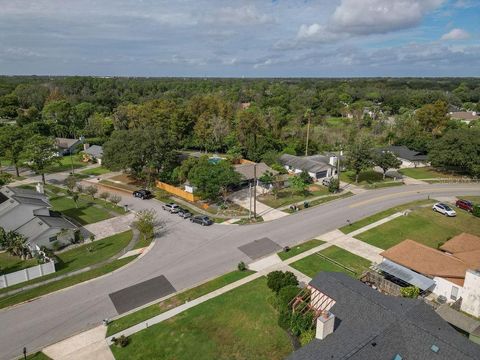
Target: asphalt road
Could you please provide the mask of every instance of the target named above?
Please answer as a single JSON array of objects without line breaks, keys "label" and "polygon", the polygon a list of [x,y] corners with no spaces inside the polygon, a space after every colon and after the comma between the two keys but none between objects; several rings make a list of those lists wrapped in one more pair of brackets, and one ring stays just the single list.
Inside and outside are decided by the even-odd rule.
[{"label": "asphalt road", "polygon": [[208,227],[202,227],[160,210],[161,204],[154,200],[143,201],[122,195],[132,209],[153,208],[159,209],[158,214],[165,222],[166,228],[158,237],[154,246],[145,256],[112,274],[45,296],[30,302],[7,309],[0,310],[0,359],[19,358],[25,345],[29,353],[98,325],[104,318],[114,317],[117,313],[108,295],[111,293],[158,276],[164,275],[178,291],[234,269],[240,260],[248,263],[252,260],[237,248],[259,238],[267,237],[282,246],[294,244],[305,241],[346,224],[348,220],[353,221],[403,203],[435,196],[480,195],[480,184],[438,184],[436,185],[418,185],[395,187],[371,191],[302,211],[296,214],[270,222],[243,226],[215,225]]}]

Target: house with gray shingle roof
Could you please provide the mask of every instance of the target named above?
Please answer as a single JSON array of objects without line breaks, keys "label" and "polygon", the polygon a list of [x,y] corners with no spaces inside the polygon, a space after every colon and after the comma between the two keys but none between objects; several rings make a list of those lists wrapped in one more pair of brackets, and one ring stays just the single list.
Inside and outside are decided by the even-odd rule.
[{"label": "house with gray shingle roof", "polygon": [[89,159],[87,160],[95,161],[99,164],[101,165],[102,161],[103,153],[103,147],[98,145],[94,145],[90,146],[86,146],[86,148],[84,151],[85,156]]},{"label": "house with gray shingle roof", "polygon": [[336,156],[309,156],[303,157],[287,154],[280,155],[279,162],[291,173],[299,174],[305,171],[316,181],[324,178],[333,177],[336,173]]},{"label": "house with gray shingle roof", "polygon": [[287,360],[343,359],[360,360],[407,360],[424,360],[428,359],[445,360],[480,360],[480,347],[459,333],[438,315],[433,308],[420,299],[412,299],[385,295],[361,282],[342,273],[330,272],[321,272],[307,285],[311,291],[311,298],[319,298],[315,305],[322,314],[316,321],[316,338],[306,345],[292,353]]},{"label": "house with gray shingle roof", "polygon": [[63,156],[75,153],[76,148],[81,144],[81,141],[77,139],[63,138],[55,138],[55,144],[58,148],[59,154]]},{"label": "house with gray shingle roof", "polygon": [[0,226],[7,231],[15,231],[21,234],[27,238],[27,243],[33,250],[45,246],[51,248],[53,244],[58,241],[58,244],[67,245],[75,240],[75,234],[78,230],[77,226],[57,213],[50,210],[51,206],[46,195],[39,193],[34,190],[11,187],[2,187],[0,190]]}]

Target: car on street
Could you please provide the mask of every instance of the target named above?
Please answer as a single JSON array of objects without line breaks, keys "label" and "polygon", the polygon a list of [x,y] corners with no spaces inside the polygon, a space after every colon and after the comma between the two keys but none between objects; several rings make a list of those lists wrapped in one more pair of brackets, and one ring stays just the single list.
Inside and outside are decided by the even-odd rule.
[{"label": "car on street", "polygon": [[194,215],[188,210],[183,208],[180,208],[177,213],[180,217],[184,218],[185,219],[190,218]]},{"label": "car on street", "polygon": [[197,223],[203,226],[208,226],[213,224],[213,222],[208,216],[202,215],[197,215],[190,218],[190,221],[194,223]]},{"label": "car on street", "polygon": [[473,203],[467,200],[461,199],[460,199],[456,201],[456,207],[467,211],[470,212],[474,211],[473,210]]},{"label": "car on street", "polygon": [[133,192],[133,196],[137,198],[141,198],[143,200],[152,198],[153,196],[151,192],[151,191],[145,189],[141,189]]},{"label": "car on street", "polygon": [[456,212],[451,207],[446,204],[442,203],[437,203],[432,206],[433,211],[440,213],[447,216],[452,217],[456,216]]},{"label": "car on street", "polygon": [[162,205],[162,209],[174,214],[179,212],[180,208],[181,210],[180,206],[174,203],[170,203]]}]

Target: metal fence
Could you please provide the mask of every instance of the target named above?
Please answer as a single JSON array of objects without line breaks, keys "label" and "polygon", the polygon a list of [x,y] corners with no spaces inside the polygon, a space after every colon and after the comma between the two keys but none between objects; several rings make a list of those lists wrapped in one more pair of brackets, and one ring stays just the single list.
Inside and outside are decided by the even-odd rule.
[{"label": "metal fence", "polygon": [[55,265],[53,261],[50,261],[43,264],[41,264],[21,270],[11,273],[0,275],[0,288],[4,288],[27,281],[55,272]]}]

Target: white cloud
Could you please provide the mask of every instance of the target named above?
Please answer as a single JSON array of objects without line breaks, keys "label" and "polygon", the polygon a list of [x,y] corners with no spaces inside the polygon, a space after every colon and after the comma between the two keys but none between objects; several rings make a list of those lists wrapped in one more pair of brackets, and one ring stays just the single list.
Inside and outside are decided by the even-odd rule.
[{"label": "white cloud", "polygon": [[209,15],[204,19],[208,22],[213,23],[222,23],[247,26],[250,25],[264,24],[273,22],[275,20],[272,16],[262,13],[255,7],[251,5],[246,6],[236,7],[224,7],[217,10],[211,15]]},{"label": "white cloud", "polygon": [[441,40],[464,40],[469,38],[470,36],[470,34],[464,30],[459,28],[455,28],[448,32],[443,35],[442,34]]},{"label": "white cloud", "polygon": [[355,0],[342,0],[340,5],[336,8],[331,20],[332,26],[335,30],[352,34],[364,34],[385,33],[397,30],[409,28],[419,24],[423,17],[429,12],[439,7],[443,2],[443,0],[365,0],[361,1]]},{"label": "white cloud", "polygon": [[297,39],[302,40],[313,40],[319,42],[330,42],[335,41],[343,37],[344,35],[338,32],[336,33],[329,30],[327,26],[316,23],[309,25],[301,25],[297,34]]}]

